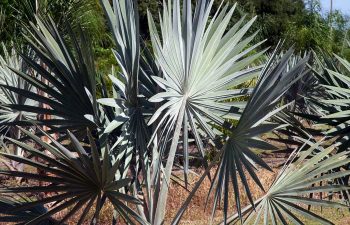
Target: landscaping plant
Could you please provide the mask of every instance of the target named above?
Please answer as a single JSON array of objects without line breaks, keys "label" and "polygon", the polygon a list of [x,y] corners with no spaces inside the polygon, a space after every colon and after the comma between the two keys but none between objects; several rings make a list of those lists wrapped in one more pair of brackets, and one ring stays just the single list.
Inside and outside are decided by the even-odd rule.
[{"label": "landscaping plant", "polygon": [[[212,197],[211,213],[212,219],[220,206],[223,211],[222,224],[235,223],[294,224],[303,224],[301,217],[307,217],[325,224],[332,224],[329,220],[311,211],[309,206],[348,208],[337,196],[346,197],[349,190],[349,134],[348,107],[350,63],[337,56],[339,70],[335,71],[321,60],[316,63],[312,52],[299,56],[292,47],[283,53],[283,42],[270,49],[261,49],[264,40],[256,42],[258,31],[251,31],[256,17],[247,20],[245,16],[232,24],[236,6],[225,2],[214,9],[214,0],[164,0],[158,16],[148,13],[149,43],[141,35],[137,0],[100,0],[114,44],[112,51],[119,66],[108,75],[113,90],[106,85],[106,76],[97,72],[91,41],[82,29],[73,28],[67,22],[64,29],[59,29],[50,16],[41,11],[33,16],[34,20],[24,30],[25,47],[18,48],[13,54],[14,62],[6,53],[4,59],[0,57],[0,123],[2,130],[16,130],[16,136],[8,135],[4,138],[1,160],[5,162],[12,161],[24,166],[23,170],[0,169],[0,175],[11,178],[20,178],[24,182],[6,184],[0,188],[0,222],[13,222],[17,224],[62,224],[70,222],[76,224],[100,224],[101,209],[112,204],[114,212],[110,224],[179,224],[192,199],[205,179],[211,180],[206,205]],[[262,136],[275,132],[293,139],[297,144],[270,187],[266,191],[259,174],[263,170],[274,171],[262,158],[261,154],[272,154],[279,149],[275,142]],[[176,169],[184,173],[179,182],[190,194],[170,220],[165,218],[170,188]],[[314,121],[315,125],[326,124],[329,129],[314,136],[300,121],[302,117]],[[193,158],[198,161],[203,170],[195,184],[190,183]],[[255,200],[252,189],[253,184],[266,194]],[[213,160],[207,160],[206,151],[210,147],[216,150]],[[9,151],[10,146],[17,146],[24,154]],[[329,199],[316,199],[316,193],[324,193]],[[230,201],[235,203],[234,213],[229,211]],[[247,87],[245,83],[253,79],[256,85]],[[297,94],[293,93],[293,88],[299,89]],[[316,114],[317,109],[322,109],[322,113]],[[248,205],[242,200],[248,198]]]}]

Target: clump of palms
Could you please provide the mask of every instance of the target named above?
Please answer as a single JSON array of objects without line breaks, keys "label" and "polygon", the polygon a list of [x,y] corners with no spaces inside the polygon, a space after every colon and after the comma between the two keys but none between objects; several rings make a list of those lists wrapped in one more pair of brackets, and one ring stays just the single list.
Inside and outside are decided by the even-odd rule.
[{"label": "clump of palms", "polygon": [[[262,139],[261,135],[286,126],[289,121],[272,119],[292,104],[284,104],[281,99],[288,89],[310,73],[308,66],[309,56],[302,57],[290,65],[293,48],[279,57],[280,45],[276,48],[265,64],[257,66],[257,61],[267,50],[259,50],[260,42],[252,45],[257,33],[247,34],[255,18],[245,22],[244,17],[229,28],[235,7],[229,9],[229,4],[224,4],[212,15],[212,1],[198,0],[193,11],[191,1],[164,1],[159,27],[149,12],[148,20],[151,37],[152,50],[140,39],[137,1],[125,0],[114,1],[102,0],[102,6],[107,17],[115,44],[114,53],[120,69],[109,76],[113,84],[113,96],[109,95],[106,87],[102,88],[101,99],[97,99],[96,74],[93,57],[88,38],[82,33],[77,36],[71,31],[65,39],[52,20],[43,15],[36,15],[34,23],[27,31],[28,46],[35,55],[34,59],[23,53],[20,55],[30,70],[11,69],[18,77],[34,87],[34,91],[3,84],[4,91],[31,99],[38,104],[44,104],[48,106],[45,110],[39,105],[1,104],[9,109],[34,114],[36,119],[22,118],[3,125],[19,125],[25,139],[19,140],[9,137],[5,143],[12,143],[20,147],[27,153],[26,157],[2,152],[2,157],[45,171],[44,175],[21,171],[0,171],[4,175],[24,178],[47,183],[47,185],[23,187],[8,187],[0,189],[4,194],[48,193],[45,197],[11,207],[12,211],[20,212],[50,203],[54,204],[39,215],[35,214],[24,222],[31,224],[54,218],[56,213],[65,211],[62,223],[74,215],[79,214],[78,224],[85,222],[89,211],[93,212],[92,223],[98,223],[101,208],[108,200],[115,206],[114,222],[121,216],[127,223],[154,224],[164,224],[165,210],[173,171],[177,168],[183,169],[184,174],[183,185],[188,188],[188,176],[190,169],[191,143],[195,143],[205,170],[174,218],[171,224],[178,224],[189,203],[205,178],[210,177],[212,182],[208,196],[214,196],[213,217],[218,204],[223,201],[224,223],[228,223],[229,188],[233,187],[233,199],[236,204],[237,218],[243,221],[248,211],[255,208],[260,212],[265,210],[265,224],[272,215],[284,223],[284,215],[299,221],[291,211],[295,209],[321,221],[327,221],[303,208],[295,206],[292,200],[299,199],[319,205],[339,206],[339,204],[315,200],[295,192],[288,200],[280,200],[279,191],[290,184],[290,179],[298,179],[299,175],[317,179],[312,175],[327,174],[334,179],[346,177],[347,171],[328,172],[344,165],[342,160],[349,152],[332,154],[334,146],[324,149],[317,146],[300,154],[297,162],[285,167],[262,201],[253,199],[246,177],[251,176],[257,186],[263,187],[256,171],[260,167],[271,170],[255,150],[265,152],[278,149]],[[314,182],[303,180],[297,188],[303,189],[302,194],[308,190],[328,192],[348,191],[347,183],[341,186],[333,183],[323,189],[312,188]],[[219,151],[212,163],[205,159],[205,141],[210,143]],[[249,198],[250,206],[244,209],[241,203],[240,182]],[[62,138],[58,141],[40,130],[44,126],[49,127],[49,133],[59,133]],[[257,81],[254,88],[237,88],[254,77]],[[34,123],[39,127],[34,135],[25,129]],[[46,136],[51,143],[42,141],[39,136]],[[37,146],[29,145],[26,140],[33,140]],[[43,120],[38,116],[43,114],[51,115]],[[215,170],[215,176],[209,177],[211,168]],[[36,72],[34,77],[27,71]],[[306,140],[302,140],[305,145],[310,143]],[[298,123],[288,123],[289,127]]]}]

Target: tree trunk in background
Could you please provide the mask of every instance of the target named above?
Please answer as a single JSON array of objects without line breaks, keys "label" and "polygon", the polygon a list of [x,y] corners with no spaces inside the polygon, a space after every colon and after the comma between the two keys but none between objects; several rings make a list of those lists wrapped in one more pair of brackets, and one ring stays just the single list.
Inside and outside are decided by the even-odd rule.
[{"label": "tree trunk in background", "polygon": [[333,17],[333,0],[330,0],[330,9],[329,20],[331,33],[332,35],[332,31],[333,27],[332,29]]},{"label": "tree trunk in background", "polygon": [[[37,119],[40,120],[47,120],[51,119],[51,115],[43,114],[39,114]],[[35,12],[37,16],[40,12],[40,5],[39,0],[36,0],[35,3]],[[49,143],[51,142],[49,138],[46,136],[42,136],[41,138],[44,142]],[[38,94],[45,97],[49,97],[47,93],[45,93],[42,91],[38,91]],[[43,69],[48,71],[49,73],[47,66],[42,62],[40,62],[40,65]],[[42,103],[40,103],[40,107],[47,109],[49,109],[51,108],[47,105]],[[46,175],[45,172],[45,171],[37,169],[39,170],[37,171],[39,175]],[[44,126],[41,128],[45,131],[49,131],[50,129],[49,127],[45,126]],[[42,77],[41,80],[44,83],[48,85],[49,83],[47,80]],[[41,196],[38,197],[42,199],[45,197],[45,193],[41,193]],[[39,186],[43,186],[44,184],[44,182],[40,181],[39,184]],[[55,134],[52,134],[51,136],[56,139],[57,139]],[[45,151],[45,154],[50,154],[47,150],[43,150]],[[40,1],[41,2],[45,5],[46,2]],[[40,161],[40,159],[37,160]]]},{"label": "tree trunk in background", "polygon": [[[45,114],[39,114],[38,116],[38,120],[49,120],[53,117],[51,115]],[[42,141],[47,142],[45,143],[50,143],[51,141],[48,136],[42,135],[44,136],[41,136]],[[41,91],[38,91],[38,94],[45,97],[49,97],[48,94]],[[50,108],[48,105],[42,103],[40,103],[40,107],[47,109],[51,109]],[[38,169],[38,174],[41,175],[45,176],[46,175],[45,171],[41,170]],[[51,129],[49,127],[45,126],[42,127],[43,131],[47,132]],[[49,83],[46,79],[42,78],[41,77],[42,82],[48,85],[49,85]],[[43,63],[41,61],[41,67],[47,70],[47,66]],[[57,134],[51,134],[49,135],[55,139],[57,139]],[[50,155],[53,157],[51,153],[46,150],[44,150],[44,151],[46,155]],[[41,193],[41,196],[38,197],[41,199],[45,198],[45,193]],[[45,184],[45,182],[41,181],[39,182],[39,186],[44,186]]]},{"label": "tree trunk in background", "polygon": [[[21,147],[14,145],[14,154],[18,156],[24,157],[24,153]],[[13,168],[17,171],[23,171],[23,164],[15,162],[12,162],[12,164]],[[20,129],[16,127],[13,135],[16,140],[19,140],[21,137],[21,133]],[[19,120],[22,120],[22,113],[20,112],[19,116]]]}]

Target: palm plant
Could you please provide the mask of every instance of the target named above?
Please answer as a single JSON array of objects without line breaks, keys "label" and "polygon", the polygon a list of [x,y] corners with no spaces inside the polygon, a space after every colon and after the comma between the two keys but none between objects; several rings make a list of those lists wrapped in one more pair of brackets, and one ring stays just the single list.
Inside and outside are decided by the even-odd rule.
[{"label": "palm plant", "polygon": [[[315,134],[320,135],[326,135],[328,141],[332,141],[338,145],[337,152],[348,151],[349,143],[348,110],[349,106],[348,101],[349,95],[348,97],[349,81],[348,77],[350,70],[350,65],[348,61],[337,55],[332,56],[319,50],[318,54],[314,53],[316,63],[313,70],[318,80],[319,85],[324,89],[324,95],[320,96],[314,96],[313,100],[318,106],[321,113],[319,115],[300,113],[299,116],[308,119],[313,120],[315,124],[311,130]],[[334,182],[338,184],[345,185],[349,185],[349,175],[335,179]],[[349,191],[341,191],[342,197],[349,205]],[[347,170],[349,169],[349,164],[347,164],[334,170],[336,171]]]},{"label": "palm plant", "polygon": [[[276,52],[274,52],[273,56],[265,66],[242,114],[236,126],[230,125],[226,125],[227,133],[226,141],[220,152],[220,161],[208,194],[208,198],[214,192],[214,204],[212,214],[212,218],[218,204],[223,200],[225,224],[227,218],[229,197],[228,191],[232,182],[237,210],[241,218],[241,201],[240,203],[241,194],[239,190],[239,177],[241,181],[248,198],[254,208],[254,203],[250,189],[244,169],[259,187],[263,190],[264,189],[255,171],[258,165],[265,169],[271,170],[269,166],[253,151],[253,148],[264,151],[269,150],[277,150],[275,147],[261,139],[259,136],[265,133],[272,131],[282,125],[268,121],[273,115],[287,107],[288,105],[277,107],[279,100],[285,91],[306,73],[305,68],[308,59],[307,57],[300,61],[297,65],[287,72],[288,61],[293,53],[291,48],[282,58],[280,61],[275,62]],[[178,224],[178,222],[184,211],[183,205],[173,222]],[[202,178],[210,171],[208,169]]]},{"label": "palm plant", "polygon": [[[233,8],[228,14],[225,19],[226,25],[217,28],[218,24],[222,21],[228,6],[225,7],[214,23],[214,26],[205,31],[206,23],[211,7],[207,7],[204,1],[197,5],[197,10],[205,10],[205,14],[195,16],[194,20],[200,21],[205,20],[196,26],[192,31],[189,27],[187,32],[189,37],[194,36],[192,41],[187,40],[187,47],[189,52],[188,59],[192,51],[197,56],[215,46],[214,42],[223,39],[223,44],[215,47],[219,50],[221,48],[223,60],[222,62],[212,62],[216,67],[211,70],[204,70],[203,78],[214,79],[209,77],[221,66],[221,74],[217,74],[217,87],[209,91],[213,94],[195,93],[196,90],[199,91],[197,84],[193,84],[193,94],[199,96],[188,102],[188,106],[181,111],[186,111],[186,118],[179,119],[186,125],[182,129],[184,133],[184,142],[185,176],[188,172],[188,129],[192,130],[202,154],[204,155],[204,150],[201,142],[202,138],[199,134],[202,130],[210,133],[212,138],[215,136],[208,124],[209,120],[215,118],[214,122],[219,123],[224,122],[222,117],[234,103],[219,103],[218,101],[221,97],[226,98],[242,96],[249,92],[246,90],[227,90],[228,88],[241,83],[258,74],[256,73],[260,68],[254,68],[239,72],[262,54],[262,52],[253,55],[247,58],[244,57],[259,45],[256,45],[244,51],[243,50],[254,37],[254,35],[241,42],[240,40],[250,27],[253,20],[247,25],[240,29],[243,19],[235,25],[227,36],[223,37],[224,32],[233,12]],[[129,1],[114,2],[114,14],[108,2],[102,1],[106,12],[117,44],[117,53],[115,54],[123,73],[121,75],[124,81],[124,86],[120,87],[123,83],[112,77],[114,83],[122,93],[123,101],[118,100],[104,99],[98,100],[104,104],[108,104],[119,109],[118,102],[125,102],[123,112],[126,104],[129,113],[137,110],[131,110],[137,100],[136,96],[138,92],[137,86],[138,82],[137,79],[140,73],[140,79],[142,87],[140,94],[147,99],[154,91],[151,85],[155,86],[149,78],[149,75],[158,75],[157,70],[152,67],[146,57],[141,57],[141,63],[140,70],[138,69],[140,57],[139,55],[140,41],[138,37],[138,30],[137,13],[135,9],[136,6]],[[165,143],[159,147],[159,155],[151,162],[161,162],[165,150],[171,133],[174,128],[174,124],[178,115],[169,115],[169,113],[165,113],[155,131],[153,137],[157,134],[160,127],[169,132],[161,137],[159,142]],[[157,102],[168,99],[168,97],[172,97],[175,85],[183,87],[187,85],[178,80],[172,87],[166,88],[166,86],[172,84],[163,79],[173,79],[166,75],[164,78],[158,77],[154,77],[155,82],[167,92],[156,94],[150,101]],[[124,128],[124,132],[128,130],[130,134],[141,134],[130,127],[130,121],[137,124],[143,124],[144,118],[140,115],[136,118],[131,118],[123,125],[130,130]],[[175,99],[171,101],[172,106],[167,103],[160,107],[151,119],[150,123],[156,120],[165,108],[164,106],[170,107],[178,107],[177,100]],[[197,67],[197,71],[189,71],[190,62],[188,62],[188,68],[179,68],[184,71],[187,70],[189,78],[195,79],[196,73],[202,73]],[[116,120],[107,128],[107,132],[124,122],[122,117],[118,116],[121,121]],[[163,17],[174,16],[174,20],[181,20],[180,11],[172,15],[169,10],[170,15],[164,13]],[[170,154],[174,154],[176,150],[179,137],[174,139]],[[160,168],[161,164],[154,167],[158,175],[156,183],[159,181]],[[198,49],[191,49],[191,43],[198,42]],[[229,52],[224,52],[224,48],[237,46]],[[210,40],[212,46],[199,46]],[[203,38],[204,32],[215,37],[211,40],[211,36]],[[203,111],[214,114],[212,115],[201,116]],[[162,68],[162,62],[156,55],[157,62]],[[164,23],[164,27],[173,26],[170,20],[168,24]],[[182,35],[178,34],[177,41],[182,41]],[[189,93],[178,93],[179,100],[182,95],[186,95]],[[214,104],[219,105],[221,107],[210,109]],[[128,18],[122,12],[131,12]],[[217,29],[221,35],[212,35]],[[211,53],[210,58],[206,59],[208,63],[215,53]],[[152,19],[150,15],[150,26],[155,28],[152,24]],[[172,165],[166,170],[171,173]],[[161,208],[164,202],[157,202]],[[169,56],[168,61],[172,63],[173,59]],[[178,109],[175,108],[171,111],[178,113]],[[174,7],[179,7],[180,2],[177,2]],[[171,46],[163,50],[169,52]],[[165,201],[166,197],[160,197],[161,201]],[[198,61],[197,66],[206,60]],[[197,125],[200,125],[201,131],[198,131]],[[161,189],[166,193],[166,186]],[[129,34],[129,39],[125,39],[128,37],[122,34]],[[170,33],[166,36],[173,39]],[[153,48],[160,50],[158,45]],[[152,37],[156,36],[154,29]],[[179,76],[175,74],[168,74],[171,76]],[[163,74],[167,73],[163,67]],[[228,42],[234,40],[232,45]],[[169,28],[169,32],[175,31]],[[165,39],[163,43],[169,43]],[[195,39],[196,34],[198,36],[196,41]],[[125,143],[132,143],[132,140]],[[124,54],[130,52],[134,54]],[[147,108],[152,110],[152,106]],[[119,143],[123,143],[122,138]],[[170,157],[170,161],[175,160]],[[228,65],[235,63],[234,66]],[[186,91],[177,89],[180,91],[190,92]],[[192,11],[189,7],[188,11]],[[129,151],[133,151],[131,147]],[[170,177],[167,173],[166,177]],[[175,135],[179,132],[174,132]],[[125,26],[131,24],[131,26]]]},{"label": "palm plant", "polygon": [[[154,110],[154,105],[147,100],[155,93],[155,84],[151,78],[152,75],[157,75],[158,70],[154,65],[153,59],[149,53],[147,48],[142,49],[145,54],[141,55],[141,43],[139,33],[137,2],[126,1],[114,2],[114,11],[108,1],[102,1],[103,7],[107,16],[117,48],[113,51],[116,59],[122,71],[116,75],[111,74],[110,78],[113,84],[114,92],[113,98],[103,98],[98,100],[99,104],[112,107],[114,112],[113,119],[106,127],[104,133],[110,133],[119,128],[121,133],[114,147],[123,153],[118,155],[119,158],[126,156],[125,167],[123,172],[124,176],[128,169],[130,161],[135,154],[141,156],[139,160],[142,164],[137,163],[137,168],[142,168],[145,173],[148,169],[148,156],[147,143],[149,139],[149,129],[146,124],[147,115],[151,115]],[[131,12],[126,14],[122,12]]]},{"label": "palm plant", "polygon": [[213,141],[220,132],[213,127],[213,123],[221,126],[226,118],[238,118],[244,104],[237,102],[222,102],[222,100],[242,96],[248,94],[250,90],[232,88],[258,75],[261,67],[246,68],[253,62],[262,55],[264,51],[249,55],[260,43],[247,47],[256,34],[242,39],[256,18],[243,25],[243,18],[225,33],[235,8],[228,9],[228,5],[224,5],[215,15],[209,23],[209,17],[213,1],[199,1],[196,6],[194,15],[192,16],[192,8],[190,1],[184,1],[182,14],[180,8],[180,1],[169,2],[164,5],[161,21],[161,38],[158,33],[152,17],[149,13],[149,23],[151,38],[156,60],[162,70],[162,77],[153,77],[163,91],[154,96],[149,101],[162,103],[150,120],[149,125],[157,121],[157,125],[153,138],[159,134],[158,141],[158,149],[160,157],[167,155],[164,176],[165,180],[160,187],[160,195],[158,199],[155,224],[160,224],[164,214],[162,207],[166,202],[169,182],[178,144],[182,133],[185,178],[188,173],[188,134],[190,130],[203,157],[204,151],[202,139],[208,137]]},{"label": "palm plant", "polygon": [[[350,73],[350,63],[346,60],[336,55],[334,61],[328,57],[324,57],[325,62],[327,59],[327,66],[324,70],[320,79],[323,83],[323,85],[327,92],[327,97],[325,98],[318,99],[321,103],[322,108],[325,113],[325,115],[321,117],[317,117],[308,115],[302,115],[311,118],[318,124],[317,128],[331,139],[333,138],[335,143],[339,145],[337,152],[347,152],[349,148],[349,128],[348,124],[349,118],[349,95],[350,81],[348,76]],[[342,185],[349,185],[349,175],[337,178],[333,181]],[[347,202],[349,205],[350,193],[348,190],[341,192],[342,196]],[[336,169],[336,171],[349,170],[349,164],[344,164],[344,165]]]},{"label": "palm plant", "polygon": [[[164,2],[160,22],[160,32],[150,12],[148,18],[153,52],[148,50],[140,37],[137,10],[137,1],[127,0],[112,1],[102,0],[102,5],[107,17],[116,46],[114,53],[121,72],[110,74],[114,91],[113,96],[108,96],[106,87],[102,91],[102,99],[96,100],[96,75],[89,40],[82,34],[77,38],[71,31],[67,42],[53,22],[45,17],[36,16],[36,24],[27,30],[29,47],[34,51],[36,59],[21,54],[24,61],[37,75],[11,68],[16,75],[45,95],[6,85],[2,89],[49,106],[47,110],[34,105],[2,104],[7,108],[37,115],[48,114],[53,118],[13,121],[5,124],[25,126],[35,123],[39,126],[49,126],[52,132],[62,132],[68,129],[69,145],[65,146],[39,129],[36,135],[22,128],[21,132],[36,143],[37,148],[12,138],[6,138],[9,142],[21,147],[27,154],[27,158],[7,153],[1,153],[2,157],[45,171],[44,175],[18,171],[0,171],[3,175],[28,179],[46,183],[40,187],[32,183],[27,187],[8,187],[0,189],[1,193],[50,193],[43,198],[16,205],[11,212],[23,212],[50,203],[54,204],[45,211],[33,216],[25,223],[34,224],[52,218],[59,212],[65,212],[59,222],[63,223],[75,215],[79,215],[78,224],[85,222],[90,211],[93,215],[92,222],[98,223],[101,209],[108,201],[112,203],[116,212],[128,223],[163,224],[170,183],[176,160],[183,160],[184,182],[188,182],[191,135],[195,141],[206,169],[171,223],[178,224],[191,199],[213,167],[217,165],[208,196],[214,195],[213,215],[219,203],[223,200],[224,224],[228,222],[229,188],[233,185],[234,199],[237,206],[237,218],[243,219],[247,212],[252,208],[274,210],[271,215],[277,213],[276,204],[264,206],[275,199],[254,201],[247,180],[249,175],[259,187],[263,187],[255,170],[259,167],[271,169],[254,150],[273,150],[277,148],[261,139],[261,135],[286,126],[298,125],[278,115],[291,104],[283,105],[280,100],[289,88],[310,72],[306,65],[309,60],[308,56],[299,59],[290,67],[293,48],[278,58],[279,45],[264,66],[256,66],[256,62],[267,50],[257,51],[261,43],[251,44],[257,34],[246,37],[255,17],[245,23],[244,17],[232,26],[228,27],[235,9],[223,4],[211,18],[212,1],[199,0],[192,11],[191,1],[176,0]],[[316,162],[325,165],[331,161],[341,166],[340,160],[347,155],[347,151],[332,156],[330,149],[316,148],[322,152],[314,151],[300,157],[297,162],[304,166],[294,168],[288,164],[276,181],[263,200],[288,186],[289,178],[296,180],[294,173],[312,177],[314,167],[318,173],[328,173],[328,167],[317,166]],[[220,151],[212,163],[206,163],[204,143],[207,139]],[[248,209],[242,209],[239,182],[243,187],[250,202]],[[256,77],[257,83],[254,88],[240,88],[241,84]],[[324,190],[345,191],[346,187],[331,186]],[[334,172],[329,175],[339,179],[346,174]],[[45,135],[51,143],[43,142],[38,135]],[[325,222],[310,212],[297,208],[303,212]],[[301,198],[305,202],[315,202],[312,198]],[[137,213],[126,204],[135,204]],[[86,139],[88,143],[85,149],[81,142]],[[286,214],[298,221],[292,212]],[[288,199],[287,203],[295,207],[294,202]],[[249,100],[245,102],[238,97],[245,97]],[[93,136],[86,128],[98,134]]]},{"label": "palm plant", "polygon": [[109,116],[114,119],[106,126],[104,132],[112,136],[114,130],[121,132],[112,148],[116,160],[123,160],[123,164],[118,172],[117,177],[125,177],[130,170],[135,178],[133,188],[135,193],[142,189],[142,184],[146,185],[147,189],[145,197],[144,207],[138,207],[138,211],[144,220],[151,221],[151,213],[147,213],[147,207],[153,205],[151,193],[151,183],[150,178],[153,159],[147,147],[151,131],[145,122],[155,110],[155,105],[147,100],[156,93],[156,86],[151,76],[158,75],[159,71],[151,54],[142,42],[139,36],[139,28],[138,19],[137,2],[128,1],[122,0],[121,2],[113,1],[113,9],[108,1],[102,1],[102,5],[107,16],[112,33],[117,49],[113,51],[121,71],[116,77],[114,74],[110,75],[114,90],[114,94],[113,98],[103,98],[98,100],[99,104],[112,107],[113,111],[113,115]]}]

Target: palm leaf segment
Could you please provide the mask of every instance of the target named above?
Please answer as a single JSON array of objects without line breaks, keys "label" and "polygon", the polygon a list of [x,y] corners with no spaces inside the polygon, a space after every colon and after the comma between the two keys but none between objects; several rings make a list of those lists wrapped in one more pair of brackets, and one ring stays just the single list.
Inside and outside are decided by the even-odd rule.
[{"label": "palm leaf segment", "polygon": [[291,69],[287,73],[286,68],[293,51],[291,48],[276,64],[274,56],[270,58],[262,73],[256,86],[244,110],[236,127],[228,127],[229,134],[228,139],[222,150],[222,157],[209,193],[214,192],[214,200],[213,215],[216,208],[222,197],[224,204],[224,215],[226,220],[228,205],[228,191],[231,181],[233,186],[237,211],[241,212],[239,184],[237,174],[239,175],[249,200],[253,204],[252,194],[250,190],[244,170],[244,168],[260,188],[263,189],[258,177],[254,171],[258,165],[266,169],[270,169],[268,165],[258,156],[255,154],[253,149],[272,150],[277,148],[259,138],[260,135],[275,129],[280,125],[266,122],[271,116],[288,106],[276,107],[279,102],[280,97],[287,91],[290,86],[308,72],[305,68],[309,57],[306,57],[300,61]]},{"label": "palm leaf segment", "polygon": [[349,98],[350,80],[347,75],[350,74],[350,63],[344,59],[337,56],[337,58],[341,64],[343,71],[342,73],[335,71],[327,70],[329,75],[333,78],[333,85],[324,85],[332,98],[321,100],[322,102],[331,106],[331,109],[327,115],[320,118],[322,123],[326,123],[334,127],[326,132],[326,134],[332,136],[339,136],[338,141],[342,143],[342,146],[340,146],[340,150],[346,150],[350,145],[349,137],[350,133],[349,132],[350,112],[349,108],[350,102]]},{"label": "palm leaf segment", "polygon": [[321,51],[319,52],[313,52],[313,58],[314,58],[312,71],[314,76],[317,80],[317,84],[316,88],[319,90],[318,94],[308,96],[310,101],[314,104],[318,111],[318,113],[313,114],[309,112],[301,112],[296,114],[303,117],[307,119],[315,121],[319,123],[323,122],[328,123],[327,119],[323,120],[323,116],[334,113],[338,111],[332,104],[328,104],[328,101],[334,100],[340,98],[339,93],[332,91],[328,88],[332,86],[343,88],[347,88],[347,84],[343,82],[341,78],[334,75],[335,74],[346,74],[346,69],[339,65],[337,58],[332,56],[327,53]]},{"label": "palm leaf segment", "polygon": [[118,162],[111,164],[110,159],[108,154],[104,154],[103,158],[100,158],[99,152],[89,131],[88,134],[91,147],[91,155],[88,154],[73,134],[69,133],[70,138],[76,154],[63,146],[47,135],[51,140],[53,144],[48,144],[44,142],[38,137],[23,129],[20,129],[40,146],[47,150],[50,154],[46,154],[40,150],[38,150],[29,145],[10,138],[7,139],[14,144],[19,146],[30,156],[26,158],[15,155],[0,153],[4,157],[40,170],[45,171],[44,175],[27,172],[7,171],[1,171],[0,174],[15,177],[21,177],[36,181],[44,182],[48,185],[35,186],[35,183],[27,187],[7,187],[0,190],[1,193],[51,193],[48,197],[15,207],[14,211],[22,211],[26,209],[30,209],[39,205],[50,203],[54,203],[54,206],[46,212],[25,223],[28,224],[36,224],[51,217],[56,213],[64,211],[66,213],[60,222],[63,223],[75,214],[79,214],[79,210],[83,208],[78,220],[77,224],[82,224],[90,211],[94,213],[94,219],[98,221],[100,211],[106,198],[112,203],[116,211],[126,220],[131,223],[136,220],[141,223],[144,223],[140,217],[131,209],[125,203],[125,201],[137,205],[139,201],[128,195],[122,193],[123,188],[129,184],[130,179],[115,179],[115,175],[120,163]]},{"label": "palm leaf segment", "polygon": [[286,124],[273,131],[275,136],[267,138],[269,141],[273,141],[278,142],[284,145],[286,149],[280,149],[280,152],[289,153],[293,152],[295,150],[295,146],[301,146],[305,144],[300,138],[300,137],[307,140],[310,139],[314,139],[313,135],[313,129],[308,128],[298,119],[300,118],[295,117],[294,113],[290,111],[287,108],[281,111],[280,111],[274,115],[271,119],[274,123],[283,124]]},{"label": "palm leaf segment", "polygon": [[[18,111],[35,113],[39,117],[43,115],[51,115],[51,119],[39,118],[36,122],[43,125],[51,126],[53,131],[64,131],[69,128],[73,130],[81,129],[87,127],[94,127],[100,123],[98,113],[96,100],[96,77],[94,63],[90,46],[86,38],[82,34],[79,41],[73,34],[69,36],[73,47],[69,48],[51,20],[44,22],[38,16],[36,19],[37,25],[31,24],[32,29],[27,29],[31,37],[26,37],[30,47],[36,55],[35,59],[29,57],[25,54],[21,54],[22,60],[31,68],[27,71],[21,71],[16,68],[11,68],[15,73],[24,80],[37,89],[39,93],[34,93],[28,90],[24,90],[20,88],[8,86],[4,88],[17,94],[33,100],[49,107],[45,110],[40,106],[12,104],[7,104],[4,106]],[[23,118],[23,121],[10,124],[21,125],[32,124]],[[93,122],[86,118],[86,115],[93,115]],[[33,76],[29,71],[34,71],[37,76]],[[73,49],[73,52],[69,49]]]},{"label": "palm leaf segment", "polygon": [[[266,195],[256,201],[255,209],[250,206],[242,211],[247,216],[243,224],[250,224],[255,220],[255,224],[277,224],[289,224],[288,221],[299,225],[304,224],[301,219],[306,218],[321,224],[333,224],[333,223],[310,211],[306,210],[304,206],[328,207],[341,208],[347,208],[347,206],[334,201],[326,200],[324,198],[318,199],[308,197],[320,193],[340,192],[345,190],[349,190],[349,186],[345,185],[335,185],[331,182],[336,178],[339,178],[349,174],[349,171],[341,171],[334,173],[327,172],[350,162],[348,152],[338,153],[334,154],[334,145],[324,149],[320,145],[320,143],[313,143],[306,141],[304,142],[311,146],[305,151],[292,155],[292,157],[298,156],[296,161],[292,160],[281,170]],[[235,215],[230,218],[230,222],[238,222],[238,215]],[[321,186],[322,182],[326,185]]]},{"label": "palm leaf segment", "polygon": [[[289,111],[302,113],[306,113],[315,115],[319,115],[320,108],[316,102],[315,104],[315,99],[325,96],[324,88],[320,84],[317,78],[317,75],[315,75],[315,71],[311,69],[308,74],[306,74],[287,91],[282,99],[287,103],[294,101],[293,106],[289,107]],[[299,54],[293,54],[290,60],[289,65],[286,70],[288,70],[294,67],[300,60],[306,56],[306,53],[304,53],[304,57]],[[308,63],[312,64],[311,57]]]},{"label": "palm leaf segment", "polygon": [[[31,201],[26,198],[24,198],[20,195],[17,195],[18,199],[8,197],[4,198],[5,197],[0,197],[0,208],[2,215],[0,218],[0,222],[4,223],[19,224],[23,224],[28,221],[30,221],[39,216],[47,212],[47,209],[42,205],[38,205],[34,207],[22,210],[16,210],[15,211],[16,207],[20,207],[21,205],[30,203]],[[49,218],[39,223],[39,225],[51,225],[55,224],[55,220],[51,218]]]},{"label": "palm leaf segment", "polygon": [[[19,57],[16,53],[14,49],[12,51],[8,51],[4,45],[2,45],[4,54],[4,57],[0,56],[0,87],[1,85],[0,94],[0,101],[3,106],[0,110],[0,124],[10,123],[15,121],[26,120],[32,120],[36,119],[36,114],[31,112],[24,112],[12,109],[10,107],[6,107],[3,105],[12,105],[10,104],[33,106],[37,105],[36,102],[30,99],[25,96],[11,92],[11,88],[15,88],[20,89],[31,92],[35,92],[37,90],[25,80],[15,74],[10,68],[12,68],[22,72],[27,72],[27,68]],[[3,126],[2,129],[6,128],[6,126]]]}]

